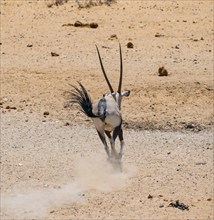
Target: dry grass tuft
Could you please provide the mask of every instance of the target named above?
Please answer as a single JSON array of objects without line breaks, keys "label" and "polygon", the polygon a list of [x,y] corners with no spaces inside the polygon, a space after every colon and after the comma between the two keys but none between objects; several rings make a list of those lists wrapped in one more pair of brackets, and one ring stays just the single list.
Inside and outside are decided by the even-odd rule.
[{"label": "dry grass tuft", "polygon": [[63,4],[68,2],[68,0],[52,0],[51,2],[47,3],[47,6],[50,7],[55,6],[53,5],[60,6],[58,5],[63,5]]},{"label": "dry grass tuft", "polygon": [[111,4],[116,2],[116,0],[81,0],[83,1],[79,0],[76,0],[76,4],[77,3],[79,8],[89,8],[95,6],[102,5],[104,4],[110,6]]}]

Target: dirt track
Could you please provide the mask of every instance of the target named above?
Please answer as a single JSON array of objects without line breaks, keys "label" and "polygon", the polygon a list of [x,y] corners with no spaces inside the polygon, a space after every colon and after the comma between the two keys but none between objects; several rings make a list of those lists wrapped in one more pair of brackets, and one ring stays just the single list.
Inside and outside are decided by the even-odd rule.
[{"label": "dirt track", "polygon": [[[1,112],[1,165],[2,219],[32,218],[41,219],[194,219],[214,219],[213,205],[213,124],[213,1],[181,1],[177,2],[147,1],[120,1],[110,6],[99,6],[79,10],[73,0],[61,6],[48,8],[45,1],[1,1],[1,98],[0,102]],[[94,100],[107,91],[107,87],[101,72],[94,44],[99,46],[107,73],[114,87],[117,87],[119,75],[119,58],[118,45],[119,41],[122,46],[124,62],[124,78],[123,89],[131,89],[131,96],[123,100],[122,108],[124,121],[126,146],[122,173],[116,172],[106,161],[104,151],[91,122],[75,108],[64,108],[65,96],[64,91],[70,89],[69,85],[80,81],[86,86]],[[77,20],[87,23],[98,22],[98,29],[62,26]],[[168,207],[169,203],[178,200],[189,206],[189,211]],[[168,77],[158,77],[158,69],[162,65],[169,71]],[[130,40],[134,45],[134,49],[129,49],[125,46]],[[51,52],[59,53],[57,57],[51,56]],[[43,116],[46,110],[50,115]]]}]

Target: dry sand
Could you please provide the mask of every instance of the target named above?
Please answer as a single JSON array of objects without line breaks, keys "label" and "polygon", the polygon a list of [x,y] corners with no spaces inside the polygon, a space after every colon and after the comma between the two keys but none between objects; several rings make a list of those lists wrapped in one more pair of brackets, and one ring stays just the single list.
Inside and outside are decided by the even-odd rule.
[{"label": "dry sand", "polygon": [[[52,1],[1,1],[1,98],[0,102],[1,112],[1,219],[156,219],[213,219],[213,115],[213,1],[118,1],[110,6],[105,5],[88,8],[78,9],[75,1],[70,1],[60,6],[46,7]],[[106,160],[106,156],[102,145],[91,122],[75,108],[64,108],[65,96],[64,91],[70,89],[69,83],[74,84],[80,80],[89,91],[93,99],[100,97],[108,89],[102,75],[94,44],[99,46],[107,73],[114,87],[117,87],[119,75],[119,56],[118,45],[120,41],[123,50],[124,70],[123,89],[131,89],[131,95],[123,100],[122,107],[126,147],[122,163],[123,171],[115,170]],[[63,26],[78,20],[85,23],[98,22],[98,28]],[[177,200],[189,206],[189,210],[183,210],[168,206]],[[170,75],[164,77],[158,77],[158,69],[161,65],[165,67]],[[130,49],[125,45],[131,41],[135,47]],[[60,55],[56,57],[51,56],[51,51]]]}]

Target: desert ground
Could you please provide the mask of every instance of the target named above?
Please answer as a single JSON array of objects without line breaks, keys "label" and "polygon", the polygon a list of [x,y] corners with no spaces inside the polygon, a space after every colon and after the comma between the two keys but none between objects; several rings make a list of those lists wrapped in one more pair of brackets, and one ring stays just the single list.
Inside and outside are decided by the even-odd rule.
[{"label": "desert ground", "polygon": [[[89,3],[87,8],[82,0],[83,7],[79,9],[77,1],[68,0],[57,6],[54,0],[35,1],[31,0],[2,0],[0,4],[1,28],[0,48],[1,52],[1,95],[0,99],[1,121],[1,220],[21,219],[89,219],[158,219],[182,220],[192,219],[209,220],[214,219],[213,164],[213,97],[214,93],[213,78],[213,1],[134,1],[118,0],[109,4],[96,4]],[[70,99],[67,92],[79,81],[86,87],[94,101],[105,93],[109,92],[100,67],[95,45],[99,47],[107,74],[114,88],[117,89],[119,78],[119,43],[121,44],[123,57],[123,89],[131,90],[130,96],[123,99],[122,106],[124,136],[126,145],[122,161],[122,170],[118,170],[108,162],[104,149],[91,120],[81,113],[76,106],[68,106],[66,100]],[[159,76],[158,69],[163,66],[168,72],[168,76]],[[75,27],[76,20],[86,25]],[[98,23],[97,28],[91,28],[90,23]],[[127,47],[132,43],[133,47]]]}]

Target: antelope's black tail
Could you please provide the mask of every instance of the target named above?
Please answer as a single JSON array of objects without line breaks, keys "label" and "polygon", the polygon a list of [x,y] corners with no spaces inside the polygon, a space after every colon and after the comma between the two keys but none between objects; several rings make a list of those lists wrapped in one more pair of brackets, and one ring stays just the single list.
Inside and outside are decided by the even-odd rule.
[{"label": "antelope's black tail", "polygon": [[75,86],[71,85],[74,89],[73,91],[69,92],[71,95],[71,99],[69,101],[70,103],[74,103],[79,105],[82,112],[89,117],[97,117],[97,116],[93,114],[92,109],[92,101],[87,91],[83,85],[79,82],[78,82],[80,89]]}]

